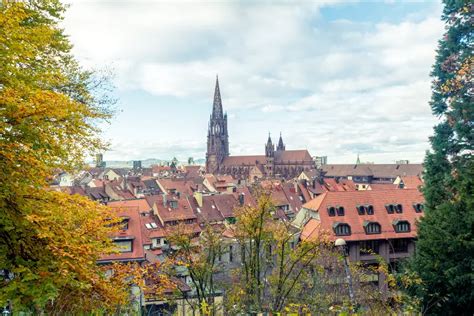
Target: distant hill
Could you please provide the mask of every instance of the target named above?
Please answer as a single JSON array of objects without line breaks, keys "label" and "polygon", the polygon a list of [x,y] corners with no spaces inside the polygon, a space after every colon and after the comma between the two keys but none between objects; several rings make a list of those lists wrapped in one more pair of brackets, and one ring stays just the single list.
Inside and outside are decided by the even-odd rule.
[{"label": "distant hill", "polygon": [[[132,168],[133,166],[133,160],[125,161],[114,160],[110,160],[106,161],[106,167],[119,168]],[[166,160],[151,158],[149,159],[141,160],[142,162],[142,166],[145,167],[149,167],[152,165],[166,165],[167,163],[171,163],[171,160]],[[205,163],[205,159],[196,159],[195,161],[194,159],[194,164],[200,165],[204,165]],[[185,161],[179,161],[179,164],[186,165],[187,165],[187,160]]]}]

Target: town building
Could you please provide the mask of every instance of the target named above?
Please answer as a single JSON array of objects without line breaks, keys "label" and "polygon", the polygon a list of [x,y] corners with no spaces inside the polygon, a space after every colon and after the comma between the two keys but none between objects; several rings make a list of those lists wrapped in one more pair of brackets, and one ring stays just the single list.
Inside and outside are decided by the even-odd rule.
[{"label": "town building", "polygon": [[[370,265],[376,265],[381,256],[393,269],[400,260],[409,257],[414,253],[415,245],[417,220],[423,215],[424,205],[423,194],[416,189],[397,189],[382,191],[373,190],[353,191],[328,191],[307,203],[305,203],[295,219],[294,224],[302,228],[301,239],[326,239],[332,242],[339,238],[344,239],[347,244],[349,259],[353,261],[358,261]],[[383,287],[383,275],[378,275],[379,286]]]}]

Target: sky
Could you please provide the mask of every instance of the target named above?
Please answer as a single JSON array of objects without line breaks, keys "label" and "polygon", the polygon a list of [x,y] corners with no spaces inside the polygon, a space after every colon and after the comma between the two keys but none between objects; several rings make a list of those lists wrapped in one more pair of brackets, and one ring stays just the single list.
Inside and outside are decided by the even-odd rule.
[{"label": "sky", "polygon": [[228,1],[113,1],[71,0],[63,26],[73,45],[73,53],[86,69],[112,70],[116,114],[109,124],[103,125],[103,139],[110,141],[110,150],[103,155],[105,160],[134,160],[152,158],[169,159],[175,156],[180,160],[205,158],[207,128],[212,106],[215,80],[218,73],[224,110],[228,113],[230,155],[263,154],[268,132],[276,143],[281,132],[287,149],[308,149],[312,156],[328,156],[328,163],[354,163],[359,153],[362,162],[391,163],[403,159],[421,163],[429,144],[428,139],[437,120],[431,113],[429,104],[431,79],[429,75],[434,60],[437,43],[445,29],[440,18],[442,6],[438,1],[421,2],[409,1],[280,1],[274,2]]}]

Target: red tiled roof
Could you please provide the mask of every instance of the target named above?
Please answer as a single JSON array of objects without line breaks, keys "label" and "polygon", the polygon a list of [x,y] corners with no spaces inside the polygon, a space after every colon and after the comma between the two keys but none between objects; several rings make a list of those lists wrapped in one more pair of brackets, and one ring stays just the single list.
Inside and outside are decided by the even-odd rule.
[{"label": "red tiled roof", "polygon": [[202,206],[199,206],[195,199],[190,199],[192,207],[195,213],[198,218],[199,222],[203,223],[207,223],[220,222],[224,220],[224,218],[215,205],[214,202],[213,196],[202,196]]},{"label": "red tiled roof", "polygon": [[135,199],[131,200],[113,201],[112,201],[108,203],[109,206],[115,208],[125,208],[123,209],[130,208],[138,208],[139,211],[142,212],[150,211],[151,209],[150,205],[147,203],[146,199]]},{"label": "red tiled roof", "polygon": [[370,186],[371,190],[376,190],[380,191],[380,190],[384,191],[385,190],[397,190],[398,188],[398,186],[390,183],[385,184],[379,183],[372,183],[368,186]]},{"label": "red tiled roof", "polygon": [[140,261],[145,260],[142,238],[141,224],[139,206],[131,206],[127,207],[110,205],[109,206],[112,210],[116,211],[116,214],[120,217],[128,217],[128,227],[126,230],[122,230],[114,235],[114,239],[124,239],[124,240],[128,238],[132,239],[132,252],[123,252],[102,256],[99,261]]},{"label": "red tiled roof", "polygon": [[281,162],[297,161],[312,162],[312,158],[308,151],[306,150],[286,150],[284,151],[276,151],[275,154],[275,161],[276,163]]},{"label": "red tiled roof", "polygon": [[[186,197],[182,197],[178,199],[171,199],[167,197],[167,204],[165,207],[163,204],[163,200],[159,201],[155,201],[153,208],[154,212],[162,222],[163,224],[167,222],[174,221],[183,221],[189,219],[195,219],[197,218],[192,209],[191,206]],[[172,209],[170,204],[171,200],[177,201],[177,208]]]},{"label": "red tiled roof", "polygon": [[229,194],[218,194],[220,195],[215,195],[212,197],[214,204],[217,208],[224,218],[235,217],[234,213],[234,209],[238,206],[238,202],[234,196],[235,195]]},{"label": "red tiled roof", "polygon": [[161,187],[163,187],[166,191],[175,190],[180,193],[183,194],[188,195],[192,195],[193,193],[193,187],[195,187],[194,181],[190,181],[178,179],[159,179],[157,180]]},{"label": "red tiled roof", "polygon": [[303,241],[308,239],[312,240],[316,240],[319,236],[320,228],[320,221],[317,220],[312,218],[308,220],[308,221],[303,228],[300,237]]},{"label": "red tiled roof", "polygon": [[264,163],[266,162],[266,158],[265,155],[254,155],[252,156],[230,156],[225,158],[223,162],[224,167],[225,166],[238,166],[242,165],[251,166]]},{"label": "red tiled roof", "polygon": [[[166,232],[165,228],[164,228],[156,217],[151,214],[150,214],[146,216],[141,216],[141,225],[143,241],[143,244],[152,244],[151,239],[154,238],[159,238],[164,237],[166,236]],[[156,228],[149,228],[149,224],[153,222],[156,226]]]},{"label": "red tiled roof", "polygon": [[[424,198],[418,190],[408,189],[406,190],[366,191],[353,191],[327,192],[321,195],[309,202],[303,205],[303,207],[318,212],[320,217],[321,226],[321,230],[328,233],[331,239],[338,239],[333,232],[333,225],[336,223],[345,223],[350,225],[351,229],[351,235],[341,237],[347,240],[365,240],[416,237],[416,221],[423,213],[416,213],[413,206],[414,203],[424,203]],[[364,230],[364,221],[373,221],[378,222],[381,226],[381,234],[375,234],[367,235]],[[406,233],[395,233],[393,226],[394,220],[406,220],[410,223],[411,231]],[[365,204],[373,205],[374,209],[374,215],[359,215],[356,208],[357,205],[367,205]],[[329,216],[326,208],[330,206],[343,206],[345,210],[344,216]],[[401,204],[403,207],[403,213],[388,214],[385,208],[385,204]]]},{"label": "red tiled roof", "polygon": [[242,186],[244,187],[236,188],[236,192],[233,192],[234,197],[238,200],[239,199],[239,195],[242,194],[244,195],[244,205],[249,206],[253,206],[254,208],[257,204],[256,200],[255,199],[252,195],[250,191],[247,186]]},{"label": "red tiled roof", "polygon": [[359,176],[372,176],[378,178],[395,178],[398,176],[421,175],[423,168],[423,164],[327,164],[322,166],[322,170],[327,177],[336,177]]},{"label": "red tiled roof", "polygon": [[311,198],[310,197],[307,187],[305,187],[302,183],[298,183],[298,187],[303,197],[305,202],[309,202]]},{"label": "red tiled roof", "polygon": [[417,189],[421,186],[423,185],[423,181],[421,180],[419,176],[402,176],[401,179],[404,184],[404,189]]}]

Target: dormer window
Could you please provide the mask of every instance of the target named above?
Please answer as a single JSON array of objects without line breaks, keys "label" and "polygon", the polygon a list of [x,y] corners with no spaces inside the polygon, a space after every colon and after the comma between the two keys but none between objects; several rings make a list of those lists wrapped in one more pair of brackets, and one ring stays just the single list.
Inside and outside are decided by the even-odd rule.
[{"label": "dormer window", "polygon": [[397,204],[395,210],[396,213],[402,213],[403,211],[403,206],[401,204]]},{"label": "dormer window", "polygon": [[172,200],[168,203],[170,203],[170,207],[173,209],[177,209],[178,207],[178,202],[174,200]]},{"label": "dormer window", "polygon": [[366,210],[364,205],[357,205],[356,208],[359,215],[365,215]]},{"label": "dormer window", "polygon": [[394,225],[395,232],[399,233],[403,233],[410,232],[410,224],[408,221],[404,220],[397,220],[393,222],[393,227]]},{"label": "dormer window", "polygon": [[366,234],[380,234],[381,232],[381,226],[379,223],[375,222],[370,222],[366,221],[365,223],[364,221],[364,227]]},{"label": "dormer window", "polygon": [[333,226],[334,234],[335,232],[336,236],[347,236],[351,234],[351,229],[349,225],[344,223],[335,223]]},{"label": "dormer window", "polygon": [[127,230],[129,226],[129,219],[131,218],[127,217],[123,217],[121,223],[121,229],[123,230]]},{"label": "dormer window", "polygon": [[385,207],[387,211],[388,214],[393,214],[395,212],[395,208],[396,208],[394,204],[386,204]]},{"label": "dormer window", "polygon": [[337,215],[340,216],[344,216],[344,207],[342,206],[338,206],[336,207]]},{"label": "dormer window", "polygon": [[365,208],[366,206],[366,211],[367,215],[374,215],[374,209],[373,205],[366,205]]},{"label": "dormer window", "polygon": [[422,213],[424,209],[424,204],[419,203],[415,203],[414,205],[413,203],[413,206],[415,210],[416,213]]},{"label": "dormer window", "polygon": [[336,211],[335,207],[330,206],[330,207],[327,208],[328,213],[329,217],[330,215],[331,217],[336,215]]}]

